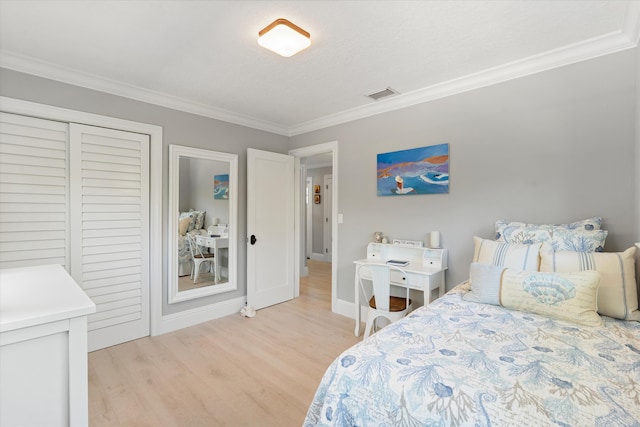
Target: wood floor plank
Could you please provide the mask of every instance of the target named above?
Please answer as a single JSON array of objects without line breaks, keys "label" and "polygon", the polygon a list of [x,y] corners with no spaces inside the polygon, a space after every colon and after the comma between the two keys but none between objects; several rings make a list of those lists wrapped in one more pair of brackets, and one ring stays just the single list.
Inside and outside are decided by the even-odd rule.
[{"label": "wood floor plank", "polygon": [[329,364],[344,350],[360,340],[353,335],[353,320],[331,312],[331,264],[309,260],[310,276],[301,279],[300,298],[260,310],[255,317],[250,319],[233,315],[156,337],[148,337],[89,353],[89,410],[91,426],[300,426],[320,380]]}]

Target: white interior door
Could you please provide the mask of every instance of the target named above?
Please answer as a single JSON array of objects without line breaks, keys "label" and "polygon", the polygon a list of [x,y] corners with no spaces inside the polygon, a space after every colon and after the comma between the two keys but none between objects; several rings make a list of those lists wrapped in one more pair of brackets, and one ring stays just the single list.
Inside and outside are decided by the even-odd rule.
[{"label": "white interior door", "polygon": [[294,160],[292,156],[252,149],[247,150],[247,303],[257,309],[262,308],[292,299],[295,293],[294,278]]},{"label": "white interior door", "polygon": [[88,343],[90,351],[149,335],[149,136],[141,134],[83,125],[70,124],[70,174],[71,274],[97,306],[97,313],[88,316]]}]

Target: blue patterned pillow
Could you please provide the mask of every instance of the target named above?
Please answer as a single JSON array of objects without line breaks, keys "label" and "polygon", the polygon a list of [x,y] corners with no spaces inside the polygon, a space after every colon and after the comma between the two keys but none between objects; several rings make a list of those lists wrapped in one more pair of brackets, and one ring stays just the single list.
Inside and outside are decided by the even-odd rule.
[{"label": "blue patterned pillow", "polygon": [[583,230],[588,231],[599,230],[601,229],[602,219],[601,217],[594,217],[565,224],[534,224],[514,221],[510,222],[505,220],[499,220],[495,222],[496,240],[508,242],[507,240],[502,240],[503,231],[505,227],[522,228],[545,229],[562,228],[572,230]]},{"label": "blue patterned pillow", "polygon": [[199,229],[203,228],[206,211],[198,211],[191,209],[190,212],[193,216],[195,220],[193,226],[189,231],[193,229],[199,230]]},{"label": "blue patterned pillow", "polygon": [[530,224],[519,222],[508,222],[504,220],[496,221],[496,241],[513,244],[549,243],[557,250],[569,250],[591,252],[603,250],[608,231],[600,230],[601,222],[600,216],[565,224]]},{"label": "blue patterned pillow", "polygon": [[555,251],[600,252],[604,250],[605,242],[608,232],[604,230],[596,230],[590,231],[577,229],[573,230],[556,228],[552,232],[551,245]]}]

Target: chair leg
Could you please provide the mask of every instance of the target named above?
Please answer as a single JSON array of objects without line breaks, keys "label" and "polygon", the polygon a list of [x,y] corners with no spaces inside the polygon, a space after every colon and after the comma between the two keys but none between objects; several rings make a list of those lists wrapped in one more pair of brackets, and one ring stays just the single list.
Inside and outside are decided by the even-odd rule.
[{"label": "chair leg", "polygon": [[364,335],[363,338],[364,339],[368,338],[371,332],[373,324],[375,320],[370,320],[368,319],[365,329]]},{"label": "chair leg", "polygon": [[193,281],[194,285],[196,283],[199,272],[199,270],[200,264],[195,262],[194,263],[194,276]]}]

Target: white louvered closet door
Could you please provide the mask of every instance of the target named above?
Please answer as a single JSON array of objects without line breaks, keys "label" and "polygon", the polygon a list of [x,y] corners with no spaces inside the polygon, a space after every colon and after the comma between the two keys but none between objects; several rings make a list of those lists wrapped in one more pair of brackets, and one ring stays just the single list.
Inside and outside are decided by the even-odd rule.
[{"label": "white louvered closet door", "polygon": [[88,317],[89,343],[90,351],[149,335],[149,136],[145,135],[71,123],[70,128],[70,190],[71,274],[96,304],[97,312]]},{"label": "white louvered closet door", "polygon": [[67,208],[68,202],[67,157],[68,124],[5,113],[0,113],[0,268],[11,268],[50,264],[60,264],[69,269],[68,219]]}]

